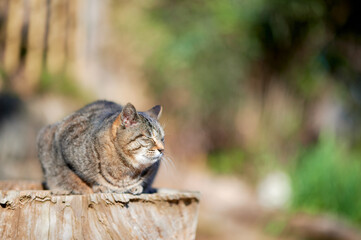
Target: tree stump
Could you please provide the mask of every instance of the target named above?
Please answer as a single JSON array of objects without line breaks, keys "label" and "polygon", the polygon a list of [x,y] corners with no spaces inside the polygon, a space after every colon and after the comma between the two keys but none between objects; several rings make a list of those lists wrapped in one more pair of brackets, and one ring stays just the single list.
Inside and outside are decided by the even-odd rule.
[{"label": "tree stump", "polygon": [[199,205],[199,193],[163,189],[159,189],[158,193],[137,195],[108,193],[81,195],[54,196],[48,191],[43,191],[40,183],[22,182],[0,182],[0,239],[131,239],[195,239],[197,221]]}]

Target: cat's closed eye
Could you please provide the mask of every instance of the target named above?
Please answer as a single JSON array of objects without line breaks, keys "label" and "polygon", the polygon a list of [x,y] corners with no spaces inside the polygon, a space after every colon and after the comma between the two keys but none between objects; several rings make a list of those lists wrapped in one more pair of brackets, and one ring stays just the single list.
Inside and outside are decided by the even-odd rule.
[{"label": "cat's closed eye", "polygon": [[140,138],[139,138],[138,142],[143,146],[146,147],[151,145],[155,143],[154,142],[153,139],[149,138],[145,136],[144,136]]}]

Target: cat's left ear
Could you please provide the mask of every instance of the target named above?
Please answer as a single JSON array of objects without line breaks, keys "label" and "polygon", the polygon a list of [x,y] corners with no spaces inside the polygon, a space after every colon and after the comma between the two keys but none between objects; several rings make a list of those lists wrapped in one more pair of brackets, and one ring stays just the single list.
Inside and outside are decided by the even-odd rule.
[{"label": "cat's left ear", "polygon": [[157,105],[147,111],[145,113],[151,117],[157,120],[160,118],[162,111],[163,108],[161,107],[163,106]]},{"label": "cat's left ear", "polygon": [[120,119],[123,126],[127,128],[137,123],[139,118],[138,114],[134,106],[130,103],[129,103],[125,105],[120,114]]}]

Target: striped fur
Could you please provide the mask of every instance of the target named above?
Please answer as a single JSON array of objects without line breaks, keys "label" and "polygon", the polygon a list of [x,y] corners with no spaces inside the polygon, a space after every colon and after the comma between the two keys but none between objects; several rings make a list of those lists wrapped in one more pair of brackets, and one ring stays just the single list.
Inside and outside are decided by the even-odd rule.
[{"label": "striped fur", "polygon": [[137,112],[130,103],[123,107],[115,103],[107,101],[96,101],[86,106],[57,123],[44,127],[38,135],[38,154],[44,173],[47,188],[56,192],[71,192],[77,194],[100,192],[128,192],[136,194],[151,191],[151,185],[159,166],[160,161],[163,155],[164,145],[164,132],[157,120],[161,112],[161,106],[156,106],[147,112]]}]

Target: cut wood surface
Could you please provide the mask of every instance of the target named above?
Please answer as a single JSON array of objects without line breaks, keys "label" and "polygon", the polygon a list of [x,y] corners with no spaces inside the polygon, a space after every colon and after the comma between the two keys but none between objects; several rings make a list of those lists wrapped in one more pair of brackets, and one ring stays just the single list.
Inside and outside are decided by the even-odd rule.
[{"label": "cut wood surface", "polygon": [[108,193],[81,195],[54,196],[48,191],[41,190],[41,183],[32,182],[0,182],[0,239],[195,239],[199,205],[199,193],[193,192],[159,189],[158,193],[137,195]]}]

